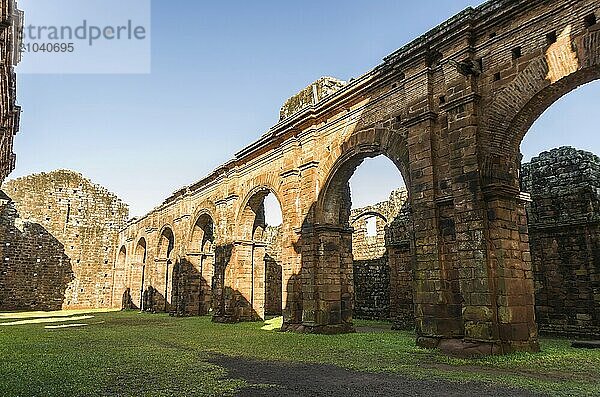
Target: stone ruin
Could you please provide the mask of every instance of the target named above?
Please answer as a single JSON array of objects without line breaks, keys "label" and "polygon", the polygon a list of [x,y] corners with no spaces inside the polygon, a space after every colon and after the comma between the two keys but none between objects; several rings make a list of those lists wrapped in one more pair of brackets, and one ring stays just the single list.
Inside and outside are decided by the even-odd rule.
[{"label": "stone ruin", "polygon": [[[3,239],[0,249],[3,265],[0,275],[0,310],[121,307],[123,303],[115,285],[119,277],[113,268],[117,252],[117,233],[126,225],[127,207],[111,193],[72,171],[56,171],[9,181],[2,188],[12,196],[1,195],[0,226]],[[542,332],[555,335],[594,338],[600,337],[600,157],[567,146],[541,154],[522,166],[522,191],[529,195],[527,205],[529,237],[535,282],[537,321]],[[354,294],[354,318],[392,320],[396,329],[414,328],[412,227],[407,190],[403,188],[392,192],[388,201],[351,211]],[[281,227],[266,226],[255,239],[264,250],[265,286],[265,316],[282,315],[282,287]],[[180,274],[176,281],[179,306],[167,309],[185,315],[207,314],[216,304],[210,296],[205,303],[198,301],[200,288],[184,288],[195,277],[189,272]],[[146,310],[161,311],[161,306],[146,295]],[[208,269],[212,279],[215,269]]]},{"label": "stone ruin", "polygon": [[50,310],[111,307],[113,303],[114,265],[118,232],[125,226],[128,215],[128,207],[114,195],[102,187],[94,184],[80,174],[71,171],[61,170],[48,173],[37,174],[8,181],[2,187],[5,193],[0,210],[0,255],[2,262],[0,277],[0,310]]}]

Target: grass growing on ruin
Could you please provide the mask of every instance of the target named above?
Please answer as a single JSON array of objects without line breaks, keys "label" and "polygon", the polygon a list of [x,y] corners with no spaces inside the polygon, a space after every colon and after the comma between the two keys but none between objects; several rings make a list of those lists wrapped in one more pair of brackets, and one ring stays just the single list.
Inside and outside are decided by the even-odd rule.
[{"label": "grass growing on ruin", "polygon": [[115,313],[95,313],[93,319],[86,320],[87,326],[79,328],[45,329],[45,324],[30,324],[0,327],[0,395],[74,396],[95,395],[230,395],[245,385],[245,381],[227,378],[225,370],[210,362],[211,355],[218,354],[264,360],[331,364],[360,371],[385,372],[420,378],[436,377],[458,381],[477,380],[500,385],[516,386],[553,395],[600,395],[600,351],[571,349],[568,341],[543,339],[541,354],[518,354],[474,360],[462,360],[445,357],[436,352],[420,349],[414,346],[414,333],[388,331],[385,324],[373,322],[356,322],[370,332],[336,336],[302,335],[260,329],[264,324],[252,323],[228,325],[210,323],[210,318],[173,318],[166,315],[140,314],[136,312]]}]

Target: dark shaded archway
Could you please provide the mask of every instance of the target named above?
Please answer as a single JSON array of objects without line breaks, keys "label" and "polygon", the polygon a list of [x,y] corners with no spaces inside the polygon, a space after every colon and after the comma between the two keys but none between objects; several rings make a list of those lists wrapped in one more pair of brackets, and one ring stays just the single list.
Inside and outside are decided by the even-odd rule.
[{"label": "dark shaded archway", "polygon": [[216,298],[212,293],[219,288],[213,284],[219,279],[215,275],[215,225],[212,217],[207,211],[200,211],[193,226],[185,257],[181,259],[174,269],[173,278],[173,293],[177,315],[207,315],[217,306]]},{"label": "dark shaded archway", "polygon": [[132,296],[132,302],[139,302],[139,309],[144,311],[144,296],[146,272],[147,250],[147,246],[146,239],[143,237],[139,239],[135,249],[135,261],[131,264],[130,275],[130,282],[129,284],[133,286],[137,284],[140,288],[135,291],[137,296]]},{"label": "dark shaded archway", "polygon": [[[175,279],[173,275],[174,270],[174,266],[177,266],[173,253],[175,245],[175,237],[171,226],[165,226],[161,231],[157,248],[157,256],[154,261],[156,274],[159,279],[154,281],[157,285],[149,287],[147,293],[149,305],[148,310],[155,311],[163,311],[168,312],[175,309],[173,304],[173,294]],[[164,296],[161,296],[157,287],[164,284]]]}]

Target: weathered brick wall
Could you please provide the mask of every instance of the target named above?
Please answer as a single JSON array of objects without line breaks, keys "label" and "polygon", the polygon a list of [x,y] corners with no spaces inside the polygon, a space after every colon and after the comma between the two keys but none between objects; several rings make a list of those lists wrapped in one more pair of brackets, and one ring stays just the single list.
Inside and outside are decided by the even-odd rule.
[{"label": "weathered brick wall", "polygon": [[0,255],[2,262],[0,266],[0,310],[58,310],[62,308],[66,290],[74,277],[71,261],[66,254],[64,245],[58,240],[40,224],[22,220],[17,212],[13,203],[8,203],[0,206],[0,234],[1,238]]},{"label": "weathered brick wall", "polygon": [[[118,232],[125,226],[128,215],[128,208],[117,197],[100,186],[93,184],[78,173],[63,170],[33,175],[9,181],[4,184],[3,189],[14,201],[16,209],[24,220],[33,224],[37,224],[52,238],[64,246],[64,253],[74,276],[64,292],[63,308],[88,308],[109,307],[112,303],[113,269]],[[23,263],[46,259],[35,250],[25,250],[15,253]],[[37,285],[54,282],[54,277],[44,272],[36,272]],[[43,308],[46,298],[41,294],[37,300]],[[1,236],[3,242],[10,237]],[[14,260],[9,257],[8,263]],[[23,246],[29,244],[22,241]],[[23,235],[24,240],[29,235]],[[41,244],[43,250],[45,245]]]},{"label": "weathered brick wall", "polygon": [[20,61],[20,39],[22,30],[23,18],[22,12],[17,9],[15,0],[0,0],[0,116],[0,185],[15,166],[15,156],[13,152],[13,137],[19,131],[20,107],[16,105],[16,78],[14,66]]},{"label": "weathered brick wall", "polygon": [[[398,275],[398,268],[402,261],[398,261],[395,253],[396,239],[391,234],[389,228],[397,219],[408,199],[406,189],[400,189],[392,192],[389,200],[372,206],[352,210],[350,215],[351,225],[354,229],[352,237],[354,291],[354,317],[372,319],[390,319],[391,313],[398,310],[390,307],[391,301],[397,299],[391,295],[403,293],[397,285],[390,289],[390,274]],[[376,222],[375,235],[369,235],[367,228],[367,223],[372,221]],[[396,259],[390,259],[389,249],[393,249],[392,256]]]},{"label": "weathered brick wall", "polygon": [[522,179],[523,190],[531,194],[532,202],[528,205],[529,235],[535,281],[536,305],[536,317],[541,330],[548,333],[576,336],[600,337],[600,158],[590,153],[566,147],[542,153],[527,164],[523,164]]}]

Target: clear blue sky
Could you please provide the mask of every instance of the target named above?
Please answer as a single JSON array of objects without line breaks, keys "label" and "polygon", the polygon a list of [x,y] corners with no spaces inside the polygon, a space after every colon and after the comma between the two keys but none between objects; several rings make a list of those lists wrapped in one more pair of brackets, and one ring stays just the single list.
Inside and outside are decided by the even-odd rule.
[{"label": "clear blue sky", "polygon": [[[201,178],[259,136],[277,121],[279,108],[285,99],[321,76],[330,75],[343,79],[359,76],[378,64],[383,57],[468,6],[479,2],[462,0],[425,0],[409,2],[395,0],[280,1],[229,1],[155,0],[152,4],[152,73],[147,75],[20,75],[19,80],[19,102],[23,106],[22,129],[16,140],[17,168],[12,177],[61,168],[76,170],[117,194],[130,205],[132,215],[140,215],[148,211],[178,188]],[[553,107],[528,136],[524,150],[526,158],[545,149],[567,144],[600,153],[597,125],[591,115],[596,114],[600,92],[598,85],[590,85],[577,94],[568,97]],[[360,205],[384,200],[402,181],[388,160],[373,160],[362,166],[352,180],[354,203]]]}]

